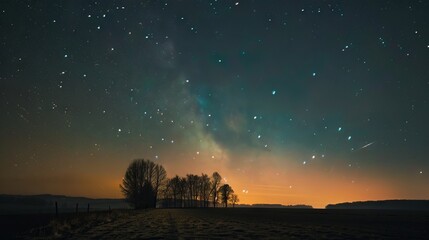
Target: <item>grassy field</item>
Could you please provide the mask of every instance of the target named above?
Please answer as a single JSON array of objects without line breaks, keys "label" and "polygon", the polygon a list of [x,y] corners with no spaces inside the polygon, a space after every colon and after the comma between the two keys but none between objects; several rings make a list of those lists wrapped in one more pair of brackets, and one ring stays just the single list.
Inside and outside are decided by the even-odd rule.
[{"label": "grassy field", "polygon": [[[20,238],[35,239],[59,238],[76,239],[182,239],[223,239],[227,238],[234,239],[374,239],[429,239],[429,212],[407,211],[361,210],[274,209],[240,208],[230,209],[160,209],[136,211],[118,211],[99,213],[82,214],[77,216],[72,214],[49,221],[19,235]],[[34,221],[29,217],[26,221]],[[19,219],[14,223],[19,225]]]}]

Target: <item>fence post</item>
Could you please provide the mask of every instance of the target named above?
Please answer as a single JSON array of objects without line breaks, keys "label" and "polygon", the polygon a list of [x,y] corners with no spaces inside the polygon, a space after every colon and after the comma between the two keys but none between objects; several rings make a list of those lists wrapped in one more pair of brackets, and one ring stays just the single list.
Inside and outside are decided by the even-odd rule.
[{"label": "fence post", "polygon": [[78,203],[76,203],[76,215],[78,212]]},{"label": "fence post", "polygon": [[56,200],[55,203],[55,216],[58,217],[58,205]]},{"label": "fence post", "polygon": [[88,202],[87,209],[87,213],[89,213],[90,205]]}]

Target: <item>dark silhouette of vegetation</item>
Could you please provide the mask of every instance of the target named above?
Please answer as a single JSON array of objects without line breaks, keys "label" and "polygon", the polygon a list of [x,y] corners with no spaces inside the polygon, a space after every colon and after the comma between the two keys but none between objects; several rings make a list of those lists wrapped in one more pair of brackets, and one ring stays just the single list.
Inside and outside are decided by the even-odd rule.
[{"label": "dark silhouette of vegetation", "polygon": [[[192,174],[187,174],[186,177],[182,177],[176,176],[168,180],[166,186],[163,191],[164,200],[160,203],[164,207],[181,207],[179,208],[188,207],[208,207],[212,206],[215,207],[219,203],[220,187],[222,178],[219,173],[215,172],[210,178],[207,174],[196,175]],[[228,195],[233,192],[231,187],[229,187]],[[238,202],[238,197],[236,197],[234,203]]]},{"label": "dark silhouette of vegetation", "polygon": [[326,206],[326,209],[375,209],[396,210],[420,210],[429,211],[429,200],[379,200],[377,201],[367,201],[349,202],[334,204],[330,204]]},{"label": "dark silhouette of vegetation", "polygon": [[224,205],[224,207],[228,207],[228,202],[231,198],[231,196],[234,192],[232,188],[227,184],[223,184],[219,189],[219,190],[221,201]]},{"label": "dark silhouette of vegetation", "polygon": [[231,203],[233,207],[235,207],[235,203],[236,204],[240,201],[238,197],[239,196],[235,194],[231,194]]},{"label": "dark silhouette of vegetation", "polygon": [[232,188],[227,184],[221,186],[222,178],[218,172],[214,172],[211,177],[204,173],[200,175],[188,174],[184,177],[176,176],[170,179],[166,179],[166,171],[162,166],[151,161],[142,159],[137,159],[130,164],[123,179],[123,183],[120,186],[121,190],[124,195],[126,200],[136,209],[144,208],[165,207],[183,208],[186,207],[215,207],[220,201],[226,208],[230,200],[233,206],[239,201],[237,195],[231,195],[233,192]]},{"label": "dark silhouette of vegetation", "polygon": [[212,176],[212,187],[211,192],[212,190],[213,207],[215,208],[218,200],[218,196],[219,186],[222,178],[218,172],[214,172]]},{"label": "dark silhouette of vegetation", "polygon": [[154,172],[154,177],[152,186],[153,186],[154,193],[153,200],[153,206],[156,207],[156,205],[158,198],[158,192],[159,194],[164,186],[165,186],[167,178],[167,174],[165,169],[164,169],[162,165],[156,164],[155,165],[153,168]]},{"label": "dark silhouette of vegetation", "polygon": [[[166,186],[163,190],[163,195],[164,199],[162,203],[163,207],[209,207],[211,203],[212,203],[214,207],[218,200],[218,188],[221,179],[219,174],[215,172],[214,176],[219,176],[214,179],[210,177],[206,174],[197,175],[191,174],[187,174],[186,177],[182,177],[176,176],[168,180]],[[212,198],[215,202],[210,202]]]},{"label": "dark silhouette of vegetation", "polygon": [[156,207],[157,198],[161,188],[165,184],[166,176],[166,172],[164,168],[160,165],[156,164],[151,161],[142,159],[137,159],[132,162],[129,166],[127,170],[123,179],[123,182],[120,186],[121,190],[124,195],[126,199],[135,209]]}]

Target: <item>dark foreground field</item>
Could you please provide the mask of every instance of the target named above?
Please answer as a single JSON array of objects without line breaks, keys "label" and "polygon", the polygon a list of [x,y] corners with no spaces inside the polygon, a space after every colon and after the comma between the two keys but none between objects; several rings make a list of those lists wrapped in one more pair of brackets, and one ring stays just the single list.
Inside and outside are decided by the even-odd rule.
[{"label": "dark foreground field", "polygon": [[[360,210],[326,210],[304,209],[272,209],[236,208],[234,209],[160,209],[140,211],[114,211],[110,213],[101,213],[83,214],[79,216],[70,215],[54,220],[42,227],[38,227],[19,236],[21,238],[38,239],[55,238],[80,239],[174,239],[178,238],[183,239],[195,238],[204,239],[263,239],[267,238],[286,239],[429,239],[429,212],[406,211]],[[1,216],[3,226],[5,219]]]}]

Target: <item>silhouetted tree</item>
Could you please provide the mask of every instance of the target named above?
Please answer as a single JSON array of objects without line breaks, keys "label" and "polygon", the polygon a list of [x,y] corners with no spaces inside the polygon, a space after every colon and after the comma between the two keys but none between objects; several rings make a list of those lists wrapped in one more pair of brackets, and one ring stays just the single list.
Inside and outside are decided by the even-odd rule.
[{"label": "silhouetted tree", "polygon": [[234,208],[235,206],[235,204],[239,202],[239,200],[238,195],[234,194],[231,194],[231,199],[230,197],[231,203],[233,206]]},{"label": "silhouetted tree", "polygon": [[152,184],[154,193],[153,200],[154,207],[156,207],[156,203],[158,198],[158,194],[161,190],[162,187],[165,186],[166,182],[167,175],[165,170],[163,166],[161,165],[155,164],[153,168],[154,175]]},{"label": "silhouetted tree", "polygon": [[196,207],[197,206],[198,192],[199,194],[198,190],[199,176],[197,175],[191,174],[187,174],[186,180],[187,186],[188,199],[190,202],[189,206],[194,207]]},{"label": "silhouetted tree", "polygon": [[179,183],[178,181],[179,186],[179,190],[180,200],[180,207],[185,207],[186,193],[186,178],[182,177],[181,176]]},{"label": "silhouetted tree", "polygon": [[142,201],[140,204],[142,205],[138,208],[152,208],[156,206],[156,195],[155,191],[152,186],[149,182],[147,182],[143,185],[142,192]]},{"label": "silhouetted tree", "polygon": [[160,165],[154,163],[148,160],[141,159],[137,159],[132,162],[127,169],[121,185],[120,186],[122,193],[124,194],[125,198],[133,207],[137,209],[141,208],[156,207],[157,197],[160,190],[161,185],[165,183],[166,174],[165,169]]},{"label": "silhouetted tree", "polygon": [[[181,191],[181,179],[180,177],[176,175],[174,178],[170,179],[168,186],[169,186],[173,200],[173,205],[174,207],[178,207],[179,205],[178,206],[179,199],[181,204],[182,200],[182,196],[180,195]],[[180,206],[181,208],[181,205]]]},{"label": "silhouetted tree", "polygon": [[[163,198],[162,206],[165,207],[172,207],[172,204],[174,204],[172,191],[171,184],[171,179],[166,179],[165,184],[165,186],[161,192],[162,194],[162,200]],[[160,197],[159,195],[158,197]]]},{"label": "silhouetted tree", "polygon": [[226,208],[228,205],[228,201],[230,200],[232,192],[233,193],[234,193],[233,189],[227,184],[223,184],[219,189],[219,192],[221,196],[221,201],[224,205]]},{"label": "silhouetted tree", "polygon": [[211,185],[209,176],[206,174],[202,174],[200,177],[200,185],[199,183],[200,190],[199,188],[200,194],[200,200],[203,208],[204,207],[208,207],[209,200],[211,191]]},{"label": "silhouetted tree", "polygon": [[218,172],[214,172],[212,176],[211,189],[211,193],[213,201],[213,206],[215,209],[218,199],[218,192],[221,180],[222,179],[219,173]]}]

